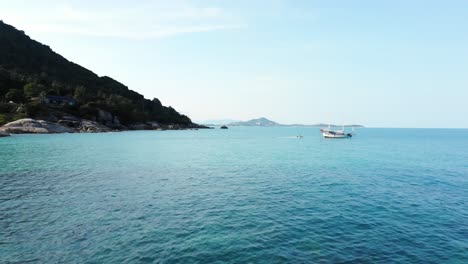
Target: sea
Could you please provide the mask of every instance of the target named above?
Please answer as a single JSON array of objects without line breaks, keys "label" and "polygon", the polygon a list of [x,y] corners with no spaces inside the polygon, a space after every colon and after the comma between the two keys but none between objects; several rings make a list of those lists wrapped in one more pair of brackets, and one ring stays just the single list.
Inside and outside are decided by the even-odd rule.
[{"label": "sea", "polygon": [[360,128],[351,139],[324,139],[316,127],[232,127],[226,130],[146,131],[86,134],[18,135],[0,139],[0,263],[459,263],[468,264],[468,129],[390,129]]}]

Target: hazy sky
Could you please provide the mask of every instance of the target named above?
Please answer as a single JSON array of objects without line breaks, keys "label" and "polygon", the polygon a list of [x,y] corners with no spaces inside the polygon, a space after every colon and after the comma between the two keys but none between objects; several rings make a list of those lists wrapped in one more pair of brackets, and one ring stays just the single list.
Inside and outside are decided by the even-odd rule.
[{"label": "hazy sky", "polygon": [[142,0],[136,1],[58,0],[42,1],[0,0],[0,19],[24,31],[33,38],[47,45],[67,58],[101,75],[110,76],[149,98],[157,97],[166,105],[170,105],[195,120],[220,119],[247,119],[264,116],[282,123],[316,123],[320,122],[353,123],[382,127],[468,127],[468,1],[370,1],[256,0],[218,1],[158,1]]}]

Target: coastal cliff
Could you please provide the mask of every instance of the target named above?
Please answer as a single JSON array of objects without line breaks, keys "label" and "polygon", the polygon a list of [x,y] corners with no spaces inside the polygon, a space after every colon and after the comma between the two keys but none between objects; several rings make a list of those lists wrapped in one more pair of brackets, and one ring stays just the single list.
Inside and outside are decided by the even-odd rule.
[{"label": "coastal cliff", "polygon": [[[29,133],[37,133],[34,131],[56,131],[51,124],[77,131],[103,131],[139,129],[152,129],[165,128],[169,129],[184,128],[205,128],[192,122],[190,118],[177,112],[174,108],[165,106],[156,98],[150,100],[108,76],[101,77],[81,66],[69,61],[55,52],[49,47],[31,39],[24,32],[17,29],[0,21],[0,126],[5,125],[1,130]],[[70,131],[64,128],[63,132]],[[20,122],[11,123],[17,120]]]}]

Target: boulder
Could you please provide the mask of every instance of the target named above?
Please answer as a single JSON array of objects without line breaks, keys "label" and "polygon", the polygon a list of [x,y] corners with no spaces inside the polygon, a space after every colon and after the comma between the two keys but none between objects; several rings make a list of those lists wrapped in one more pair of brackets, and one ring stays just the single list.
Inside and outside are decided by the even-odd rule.
[{"label": "boulder", "polygon": [[16,121],[5,124],[3,127],[0,127],[0,131],[13,134],[34,133],[72,133],[76,131],[72,129],[58,124],[49,122],[42,120],[36,120],[27,118],[25,119],[20,119]]},{"label": "boulder", "polygon": [[60,125],[72,128],[78,128],[80,125],[80,121],[66,120],[59,120],[57,123]]},{"label": "boulder", "polygon": [[76,117],[72,115],[65,115],[60,119],[70,121],[80,121],[80,118]]},{"label": "boulder", "polygon": [[150,129],[156,129],[160,128],[160,124],[158,122],[152,121],[148,121],[150,122],[146,122],[145,124],[150,127],[152,128]]},{"label": "boulder", "polygon": [[101,132],[109,132],[113,130],[110,128],[94,121],[88,120],[81,120],[80,124],[79,125],[79,131],[82,132],[90,132],[94,133]]}]

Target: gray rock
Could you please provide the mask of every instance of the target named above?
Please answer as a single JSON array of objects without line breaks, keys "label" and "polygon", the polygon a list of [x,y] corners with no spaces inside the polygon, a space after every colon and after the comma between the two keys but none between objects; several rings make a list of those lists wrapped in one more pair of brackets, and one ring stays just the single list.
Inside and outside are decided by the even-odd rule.
[{"label": "gray rock", "polygon": [[5,132],[0,131],[0,137],[7,137],[11,135]]},{"label": "gray rock", "polygon": [[160,128],[160,124],[157,122],[153,121],[149,121],[149,122],[144,123],[149,126],[153,129],[155,129]]},{"label": "gray rock", "polygon": [[13,134],[34,133],[72,133],[76,131],[72,129],[58,124],[49,122],[42,120],[36,120],[27,118],[25,119],[20,119],[16,121],[5,124],[3,127],[0,127],[0,131]]},{"label": "gray rock", "polygon": [[80,124],[80,121],[68,120],[59,120],[57,123],[60,125],[65,126],[71,128],[79,128]]},{"label": "gray rock", "polygon": [[80,121],[80,119],[74,116],[70,115],[65,115],[60,119],[70,121]]},{"label": "gray rock", "polygon": [[94,133],[101,132],[109,132],[113,130],[106,126],[105,126],[94,121],[88,120],[81,120],[79,127],[80,132],[90,132]]}]

